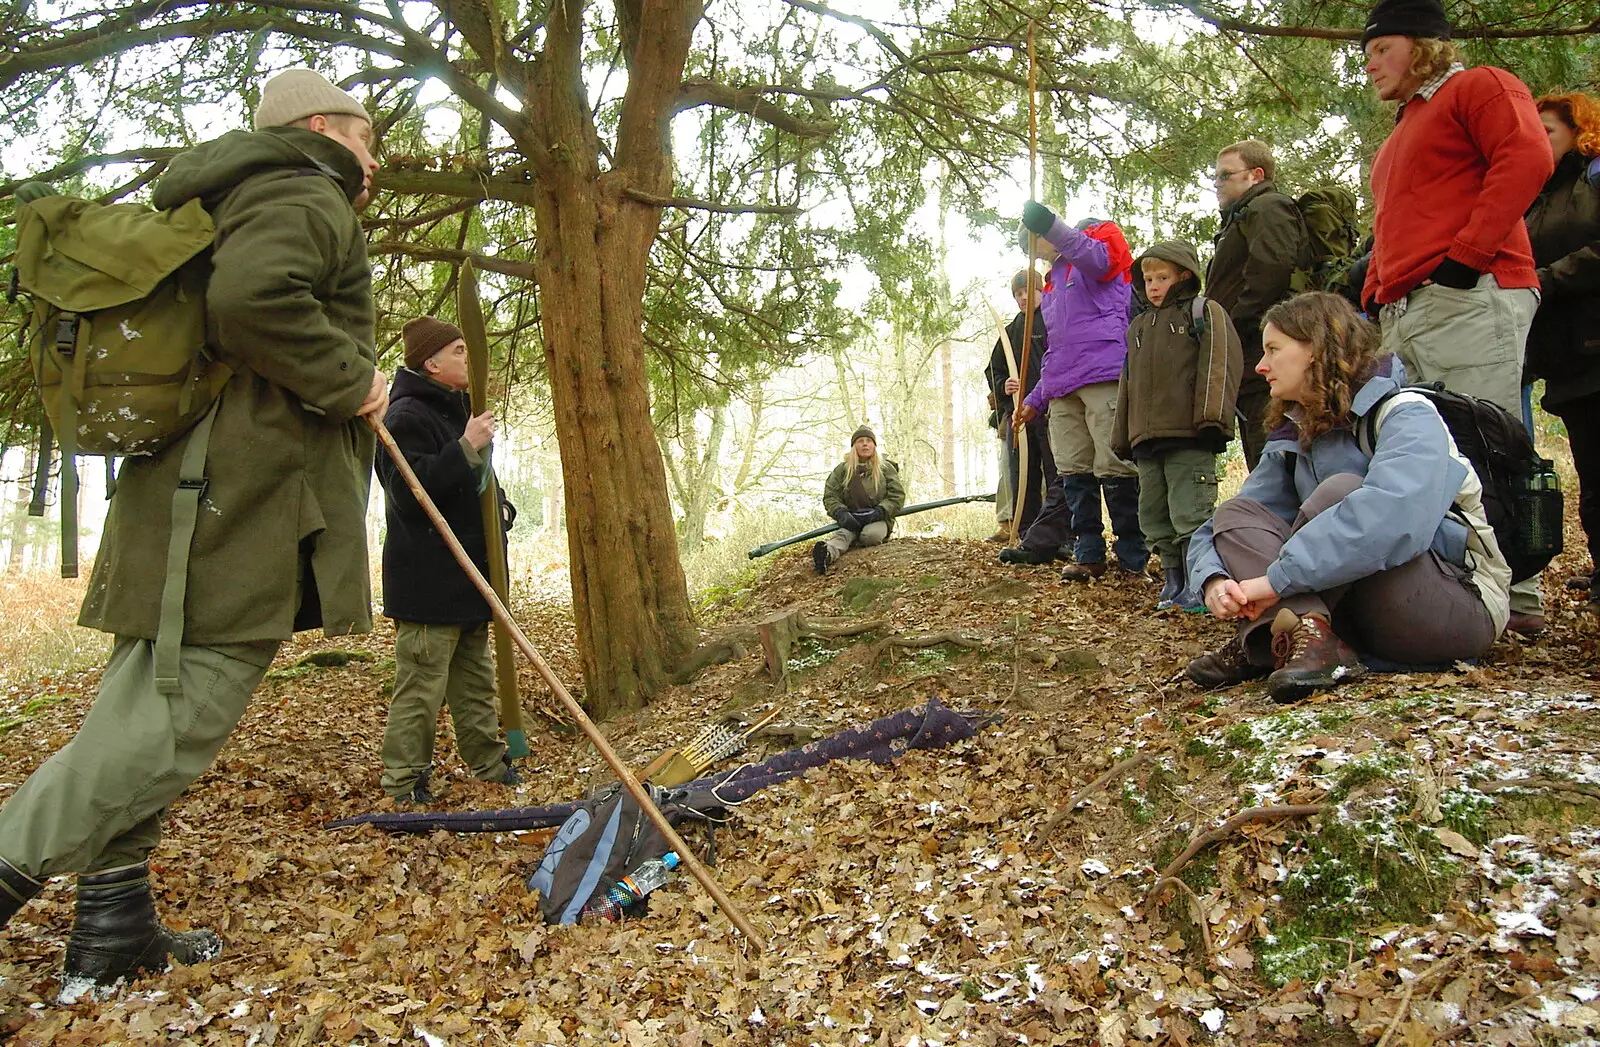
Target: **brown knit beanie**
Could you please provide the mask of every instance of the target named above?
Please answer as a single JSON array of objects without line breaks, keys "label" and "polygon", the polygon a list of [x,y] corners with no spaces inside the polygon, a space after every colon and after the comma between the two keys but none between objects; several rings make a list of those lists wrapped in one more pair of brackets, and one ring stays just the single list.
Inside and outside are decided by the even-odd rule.
[{"label": "brown knit beanie", "polygon": [[455,325],[427,315],[407,321],[402,330],[405,347],[405,365],[414,370],[420,370],[425,362],[441,349],[459,339],[463,338],[463,332]]},{"label": "brown knit beanie", "polygon": [[850,442],[852,445],[860,438],[865,437],[872,440],[875,446],[877,442],[875,434],[869,427],[863,425],[855,431],[851,438]]},{"label": "brown knit beanie", "polygon": [[253,122],[254,130],[287,125],[311,115],[347,114],[370,120],[370,116],[360,102],[311,69],[292,69],[281,73],[269,80],[263,87]]}]

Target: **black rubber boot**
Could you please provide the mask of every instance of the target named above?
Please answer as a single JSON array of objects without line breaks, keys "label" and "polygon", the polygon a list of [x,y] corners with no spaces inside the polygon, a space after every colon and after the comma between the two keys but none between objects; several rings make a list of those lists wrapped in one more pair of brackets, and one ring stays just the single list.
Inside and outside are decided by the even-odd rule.
[{"label": "black rubber boot", "polygon": [[1184,589],[1185,572],[1181,566],[1162,566],[1164,583],[1157,600],[1156,609],[1163,610],[1175,607]]},{"label": "black rubber boot", "polygon": [[1149,550],[1138,520],[1139,484],[1137,477],[1116,477],[1099,479],[1115,538],[1113,546],[1119,566],[1130,573],[1139,574],[1143,572],[1149,558]]},{"label": "black rubber boot", "polygon": [[4,926],[12,916],[21,909],[24,904],[43,890],[44,884],[22,873],[3,859],[0,859],[0,927]]},{"label": "black rubber boot", "polygon": [[142,864],[78,877],[75,920],[68,942],[59,1003],[72,1004],[88,992],[100,997],[123,979],[167,969],[171,963],[192,964],[213,960],[222,953],[221,937],[209,930],[177,932],[165,928],[157,917],[150,887],[148,865]]}]

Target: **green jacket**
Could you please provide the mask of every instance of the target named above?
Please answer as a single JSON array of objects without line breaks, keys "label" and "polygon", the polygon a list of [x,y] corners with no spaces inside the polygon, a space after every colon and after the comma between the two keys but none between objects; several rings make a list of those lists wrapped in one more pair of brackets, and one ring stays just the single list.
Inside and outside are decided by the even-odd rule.
[{"label": "green jacket", "polygon": [[1204,279],[1207,297],[1222,306],[1232,319],[1243,342],[1245,363],[1251,366],[1260,358],[1260,320],[1269,308],[1291,295],[1290,280],[1295,270],[1309,254],[1309,232],[1294,200],[1278,191],[1271,180],[1258,183],[1222,213],[1220,229],[1214,238],[1214,253]]},{"label": "green jacket", "polygon": [[[338,142],[304,129],[281,127],[258,132],[236,131],[177,156],[155,189],[154,205],[168,209],[200,196],[217,228],[207,302],[214,350],[235,373],[221,394],[207,456],[207,486],[191,546],[183,642],[204,645],[287,639],[294,630],[321,625],[329,636],[371,630],[365,518],[376,438],[355,413],[368,395],[375,371],[374,312],[365,237],[351,203],[363,186],[355,156]],[[156,455],[124,459],[79,624],[124,636],[155,638],[167,561],[172,498],[187,437]],[[308,552],[311,571],[301,579],[301,550]]]},{"label": "green jacket", "polygon": [[1243,368],[1241,342],[1229,316],[1219,303],[1206,299],[1202,334],[1194,331],[1194,304],[1200,291],[1198,262],[1194,247],[1183,241],[1163,241],[1152,246],[1134,262],[1133,280],[1142,299],[1145,293],[1144,258],[1159,258],[1197,275],[1172,287],[1162,307],[1150,306],[1135,316],[1127,331],[1127,346],[1111,440],[1111,451],[1123,459],[1134,458],[1134,449],[1151,440],[1153,451],[1170,441],[1198,441],[1220,452],[1234,432],[1234,414]]},{"label": "green jacket", "polygon": [[823,499],[824,510],[830,517],[841,507],[853,512],[875,507],[882,509],[891,533],[894,519],[905,503],[905,493],[898,476],[898,469],[895,463],[881,456],[881,490],[875,492],[870,505],[850,505],[848,487],[849,480],[848,463],[841,461],[831,472],[825,484]]}]

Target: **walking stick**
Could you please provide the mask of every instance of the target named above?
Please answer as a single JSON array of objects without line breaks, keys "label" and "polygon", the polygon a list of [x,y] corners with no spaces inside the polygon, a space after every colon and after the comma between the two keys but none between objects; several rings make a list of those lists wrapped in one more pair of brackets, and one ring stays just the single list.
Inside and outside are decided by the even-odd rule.
[{"label": "walking stick", "polygon": [[[1037,200],[1037,128],[1035,38],[1035,24],[1030,20],[1027,38],[1028,66],[1027,84],[1029,119],[1029,200]],[[1036,278],[1036,237],[1030,232],[1028,239],[1027,293],[1020,367],[1018,373],[1019,388],[1025,384],[1030,361],[1034,315],[1034,291]],[[1018,534],[1028,483],[1028,473],[1020,466],[1025,459],[1019,449],[1019,472],[1009,545],[1018,545]],[[1026,446],[1025,423],[1016,428],[1020,448]],[[1020,406],[1020,394],[1014,402]]]},{"label": "walking stick", "polygon": [[496,622],[508,631],[518,648],[578,724],[646,816],[663,835],[689,871],[748,940],[765,950],[766,942],[702,864],[656,806],[631,770],[627,767],[513,619],[505,605],[471,559],[416,476],[381,419],[374,413],[365,416],[417,501],[458,562],[488,604]]},{"label": "walking stick", "polygon": [[[486,329],[477,290],[476,273],[471,261],[462,264],[458,279],[458,318],[469,352],[469,384],[472,415],[479,415],[487,409],[488,346]],[[494,631],[496,689],[499,701],[500,722],[505,734],[508,757],[515,759],[529,755],[519,696],[513,646],[509,632],[497,622]],[[491,464],[488,472],[487,483],[480,497],[480,508],[483,519],[490,583],[502,602],[508,601],[509,579],[505,533],[501,518],[500,489]],[[485,458],[490,457],[492,444],[484,449]],[[489,535],[499,536],[499,541],[488,540]]]}]

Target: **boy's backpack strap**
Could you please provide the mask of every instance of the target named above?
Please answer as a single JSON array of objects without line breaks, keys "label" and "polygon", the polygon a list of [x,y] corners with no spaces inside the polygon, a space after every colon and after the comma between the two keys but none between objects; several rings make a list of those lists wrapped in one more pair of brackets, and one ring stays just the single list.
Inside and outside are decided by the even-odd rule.
[{"label": "boy's backpack strap", "polygon": [[162,593],[158,630],[155,645],[155,684],[159,693],[170,696],[180,695],[180,652],[184,630],[184,608],[191,545],[198,517],[199,504],[206,491],[205,466],[209,440],[220,402],[219,397],[192,430],[180,463],[178,484],[173,496],[166,576]]},{"label": "boy's backpack strap", "polygon": [[1207,300],[1203,294],[1197,294],[1193,299],[1191,305],[1191,321],[1190,330],[1197,342],[1203,340],[1209,325],[1206,308]]}]

